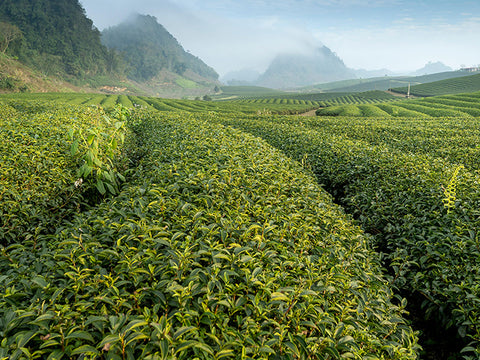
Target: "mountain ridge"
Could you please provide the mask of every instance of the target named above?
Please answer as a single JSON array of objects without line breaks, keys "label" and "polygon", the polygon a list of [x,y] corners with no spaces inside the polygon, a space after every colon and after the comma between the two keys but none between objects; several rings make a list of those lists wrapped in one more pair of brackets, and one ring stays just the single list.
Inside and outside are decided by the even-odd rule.
[{"label": "mountain ridge", "polygon": [[103,75],[121,75],[121,69],[115,54],[102,45],[100,41],[100,33],[91,20],[86,16],[85,11],[78,0],[3,0],[0,9],[0,21],[9,26],[18,28],[20,32],[19,38],[8,47],[6,53],[17,58],[23,63],[49,76],[58,76],[72,79]]},{"label": "mountain ridge", "polygon": [[127,74],[130,79],[137,81],[147,81],[152,79],[165,69],[169,71],[188,78],[187,70],[191,70],[195,74],[208,81],[218,81],[218,75],[215,70],[206,64],[202,60],[186,51],[181,45],[154,16],[148,15],[134,14],[128,19],[115,26],[105,29],[102,33],[102,43],[109,48],[119,51],[128,65]]}]

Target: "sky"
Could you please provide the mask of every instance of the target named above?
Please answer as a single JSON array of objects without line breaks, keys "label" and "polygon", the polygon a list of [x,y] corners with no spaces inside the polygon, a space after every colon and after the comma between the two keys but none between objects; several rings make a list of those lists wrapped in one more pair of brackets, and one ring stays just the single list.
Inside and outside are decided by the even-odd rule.
[{"label": "sky", "polygon": [[478,39],[480,32],[480,0],[246,0],[80,0],[88,16],[99,30],[118,24],[133,13],[152,15],[177,39],[184,48],[211,66],[222,76],[231,71],[250,69],[263,72],[278,53],[306,53],[319,46],[327,46],[341,58],[347,66],[353,69],[387,69],[400,73],[407,73],[422,68],[426,63],[440,61],[454,69],[466,66],[476,66],[480,64],[480,45]]}]

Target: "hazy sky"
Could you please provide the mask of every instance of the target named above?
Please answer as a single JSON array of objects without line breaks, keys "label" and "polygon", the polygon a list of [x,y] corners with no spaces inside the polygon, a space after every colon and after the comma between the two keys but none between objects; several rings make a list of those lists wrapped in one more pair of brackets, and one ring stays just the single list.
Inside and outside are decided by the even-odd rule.
[{"label": "hazy sky", "polygon": [[387,68],[394,71],[412,71],[420,68],[430,61],[440,61],[455,69],[463,65],[472,66],[480,64],[480,0],[275,0],[271,1],[263,0],[80,0],[88,16],[100,30],[120,22],[133,12],[152,15],[181,43],[184,48],[200,58],[222,75],[229,71],[252,68],[262,72],[278,52],[307,51],[315,46],[325,45],[340,56],[348,67],[358,69],[374,69]]}]

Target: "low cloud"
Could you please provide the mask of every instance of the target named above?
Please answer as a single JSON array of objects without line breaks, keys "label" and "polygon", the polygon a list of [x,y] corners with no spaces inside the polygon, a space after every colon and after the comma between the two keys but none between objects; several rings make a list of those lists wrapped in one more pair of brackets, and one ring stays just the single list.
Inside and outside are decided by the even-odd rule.
[{"label": "low cloud", "polygon": [[222,75],[230,71],[248,68],[263,71],[278,53],[293,52],[306,52],[316,47],[321,46],[321,42],[299,24],[285,22],[275,15],[268,15],[238,19],[229,18],[222,15],[228,4],[216,1],[220,8],[208,7],[208,11],[203,9],[202,3],[191,0],[189,9],[173,1],[161,1],[148,0],[135,3],[128,0],[116,0],[116,6],[112,8],[98,0],[82,0],[88,14],[94,21],[95,25],[101,29],[114,25],[124,20],[133,12],[155,16],[160,23],[181,43],[184,48],[200,58]]},{"label": "low cloud", "polygon": [[286,0],[274,2],[263,0],[160,0],[116,0],[114,7],[109,0],[81,0],[89,16],[100,29],[120,23],[132,13],[153,15],[186,49],[206,62],[222,75],[228,72],[248,68],[263,72],[277,54],[291,52],[308,52],[324,44],[339,55],[348,67],[370,69],[387,68],[397,71],[410,71],[420,68],[429,61],[441,61],[455,69],[462,64],[473,65],[480,62],[480,48],[475,47],[480,29],[480,18],[465,12],[455,21],[445,9],[429,7],[428,14],[420,18],[416,6],[425,10],[425,4],[406,6],[405,0],[374,0],[367,3],[363,0]]},{"label": "low cloud", "polygon": [[423,23],[419,21],[409,21],[402,25],[398,24],[381,30],[368,28],[342,31],[338,29],[331,31],[319,31],[315,34],[324,40],[327,46],[331,45],[348,66],[364,68],[388,68],[395,71],[405,72],[420,68],[429,61],[440,61],[453,68],[458,68],[462,65],[475,65],[480,63],[480,48],[473,46],[477,41],[480,30],[480,18],[470,18],[456,24],[448,24],[444,22],[430,23]]}]

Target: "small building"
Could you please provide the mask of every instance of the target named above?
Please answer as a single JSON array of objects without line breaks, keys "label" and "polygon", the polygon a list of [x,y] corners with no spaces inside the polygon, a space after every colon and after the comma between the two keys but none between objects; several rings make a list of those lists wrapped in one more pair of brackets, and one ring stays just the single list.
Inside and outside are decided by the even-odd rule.
[{"label": "small building", "polygon": [[460,71],[471,72],[476,72],[480,71],[480,67],[469,67],[467,68],[461,68]]}]

